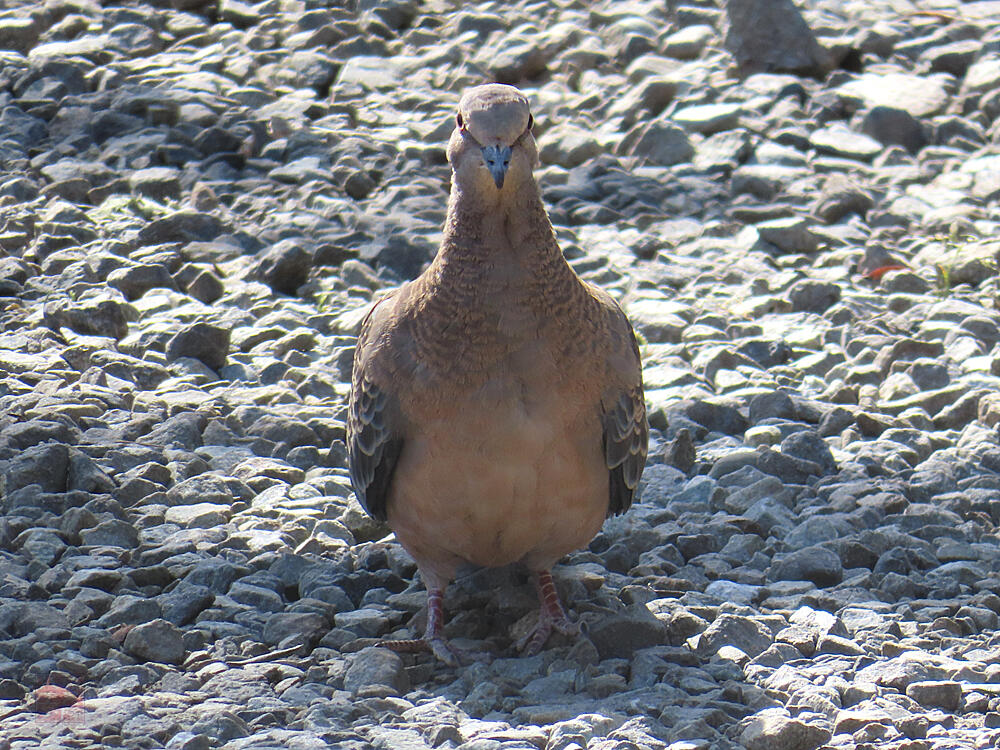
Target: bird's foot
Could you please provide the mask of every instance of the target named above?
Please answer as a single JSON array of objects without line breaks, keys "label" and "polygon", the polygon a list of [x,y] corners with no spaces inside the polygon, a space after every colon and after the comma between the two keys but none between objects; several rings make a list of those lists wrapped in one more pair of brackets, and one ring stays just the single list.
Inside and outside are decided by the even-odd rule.
[{"label": "bird's foot", "polygon": [[430,652],[440,661],[449,666],[458,666],[470,664],[477,661],[488,662],[494,657],[489,652],[464,649],[455,646],[442,637],[426,638],[419,639],[399,640],[383,640],[376,643],[376,647],[386,648],[397,653],[419,653]]},{"label": "bird's foot", "polygon": [[427,599],[427,624],[423,638],[403,640],[382,640],[375,645],[400,653],[409,653],[430,652],[440,661],[450,666],[454,666],[488,658],[488,654],[461,650],[450,644],[443,636],[443,591],[441,587],[429,587]]},{"label": "bird's foot", "polygon": [[517,649],[522,655],[529,656],[539,653],[551,635],[554,631],[569,637],[575,637],[581,634],[580,627],[568,619],[564,614],[560,617],[554,618],[548,615],[545,610],[541,610],[536,626],[519,639],[516,645]]},{"label": "bird's foot", "polygon": [[397,640],[382,640],[375,645],[399,653],[412,653],[431,652],[437,659],[450,666],[458,666],[469,659],[467,655],[452,646],[441,636],[417,639]]},{"label": "bird's foot", "polygon": [[545,570],[536,572],[536,587],[541,607],[538,620],[534,628],[517,641],[517,648],[523,655],[533,655],[538,653],[545,644],[553,631],[572,637],[580,635],[580,628],[569,620],[562,606],[550,572]]}]

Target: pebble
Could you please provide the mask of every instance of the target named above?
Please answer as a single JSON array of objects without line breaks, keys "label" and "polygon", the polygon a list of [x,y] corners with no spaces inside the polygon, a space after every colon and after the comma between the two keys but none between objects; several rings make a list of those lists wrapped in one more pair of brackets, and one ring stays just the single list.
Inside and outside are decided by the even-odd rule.
[{"label": "pebble", "polygon": [[750,721],[739,737],[741,744],[748,750],[814,750],[831,739],[832,733],[830,729],[820,725],[807,723],[790,717],[780,709],[769,709],[761,712]]},{"label": "pebble", "polygon": [[124,640],[124,648],[131,655],[142,660],[178,664],[182,662],[185,654],[182,633],[174,624],[162,619],[154,619],[148,622],[141,623],[130,629]]},{"label": "pebble", "polygon": [[[511,4],[502,14],[482,3],[433,11],[411,0],[323,4],[180,1],[36,8],[16,1],[0,20],[0,476],[0,747],[420,747],[571,750],[864,747],[883,750],[995,747],[1000,741],[996,629],[999,612],[1000,327],[996,283],[999,184],[997,3],[938,0],[930,13],[901,14],[892,1],[825,3],[803,10],[794,2]],[[561,244],[577,271],[618,298],[638,330],[652,430],[641,498],[553,571],[581,637],[555,636],[537,657],[516,657],[512,642],[535,621],[536,602],[520,571],[479,572],[448,587],[446,633],[470,660],[457,668],[376,647],[377,639],[411,637],[422,628],[423,584],[385,526],[366,517],[351,493],[342,441],[353,337],[373,299],[422,270],[439,242],[448,175],[444,152],[460,91],[486,75],[520,84],[533,101],[541,188]]]}]

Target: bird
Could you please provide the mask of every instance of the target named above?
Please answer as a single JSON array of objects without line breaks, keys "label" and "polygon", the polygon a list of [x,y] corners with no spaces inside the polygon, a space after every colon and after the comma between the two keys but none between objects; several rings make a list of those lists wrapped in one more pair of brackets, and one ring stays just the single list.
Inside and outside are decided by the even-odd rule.
[{"label": "bird", "polygon": [[423,273],[379,299],[363,320],[355,347],[346,427],[349,470],[355,495],[368,514],[389,524],[397,540],[415,561],[427,590],[427,624],[422,639],[385,640],[377,644],[401,652],[430,651],[444,663],[457,664],[461,656],[444,637],[443,593],[460,568],[523,565],[533,574],[540,607],[537,623],[515,644],[522,654],[538,654],[552,633],[579,634],[561,603],[550,571],[560,558],[589,544],[609,516],[624,513],[633,503],[648,451],[648,429],[638,342],[625,313],[608,293],[582,280],[563,257],[534,176],[539,157],[528,98],[516,87],[494,83],[472,87],[461,96],[446,154],[453,174],[439,251]]}]

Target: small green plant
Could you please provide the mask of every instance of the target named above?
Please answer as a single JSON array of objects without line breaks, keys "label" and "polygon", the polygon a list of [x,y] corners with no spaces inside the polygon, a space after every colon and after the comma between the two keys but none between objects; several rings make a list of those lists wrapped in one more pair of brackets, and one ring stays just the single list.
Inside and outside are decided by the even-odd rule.
[{"label": "small green plant", "polygon": [[994,276],[994,292],[993,305],[994,309],[1000,310],[1000,250],[997,250],[993,258]]},{"label": "small green plant", "polygon": [[325,291],[321,292],[317,292],[314,296],[314,303],[318,312],[323,313],[332,312],[334,308],[334,304],[336,299],[336,294],[332,291]]},{"label": "small green plant", "polygon": [[161,204],[148,198],[138,195],[131,195],[127,202],[128,208],[145,219],[150,220],[168,213],[167,208]]},{"label": "small green plant", "polygon": [[951,264],[939,263],[935,265],[937,293],[941,296],[947,296],[950,292],[952,288],[951,277]]},{"label": "small green plant", "polygon": [[636,339],[640,352],[640,359],[644,361],[647,357],[649,352],[648,345],[649,343],[647,339],[640,330],[633,328]]},{"label": "small green plant", "polygon": [[962,233],[962,229],[958,222],[954,222],[950,225],[948,234],[934,238],[945,245],[947,256],[944,261],[935,264],[936,280],[936,291],[939,296],[944,297],[950,295],[955,284],[953,272],[963,252],[969,245],[977,240],[976,236]]}]

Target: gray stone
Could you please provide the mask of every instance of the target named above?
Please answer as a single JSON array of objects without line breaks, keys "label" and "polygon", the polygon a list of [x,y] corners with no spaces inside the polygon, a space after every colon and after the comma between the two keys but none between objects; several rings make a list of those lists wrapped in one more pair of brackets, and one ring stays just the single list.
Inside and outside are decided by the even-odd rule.
[{"label": "gray stone", "polygon": [[191,505],[201,502],[223,505],[229,504],[236,500],[247,502],[253,498],[254,494],[244,483],[233,477],[214,474],[200,474],[180,481],[166,492],[166,503],[170,505]]},{"label": "gray stone", "polygon": [[302,246],[291,241],[285,240],[264,251],[248,272],[248,277],[261,281],[277,292],[293,296],[299,287],[305,283],[312,265],[312,255]]},{"label": "gray stone", "polygon": [[6,17],[0,20],[0,49],[15,50],[25,56],[38,43],[41,24],[33,17]]},{"label": "gray stone", "polygon": [[697,453],[690,431],[682,427],[677,432],[674,438],[666,447],[664,451],[664,461],[669,465],[687,474],[691,471],[695,464]]},{"label": "gray stone", "polygon": [[55,531],[48,529],[40,529],[36,528],[27,530],[12,541],[28,559],[39,562],[48,568],[60,558],[67,546]]},{"label": "gray stone", "polygon": [[179,664],[184,660],[185,650],[181,632],[174,624],[163,619],[155,619],[151,621],[136,625],[127,634],[124,643],[125,650],[133,656],[144,661],[163,662],[173,664]]},{"label": "gray stone", "polygon": [[626,611],[606,616],[588,626],[587,635],[596,647],[601,659],[614,658],[630,658],[637,650],[667,643],[667,627],[643,605],[633,605]]},{"label": "gray stone", "polygon": [[791,434],[782,441],[780,447],[781,453],[812,462],[820,466],[825,474],[833,473],[838,469],[832,453],[828,444],[814,430],[803,430]]},{"label": "gray stone", "polygon": [[861,122],[861,131],[885,146],[898,145],[915,155],[927,142],[919,120],[905,108],[877,105],[866,110]]},{"label": "gray stone", "polygon": [[815,130],[809,137],[810,144],[820,153],[861,161],[871,161],[883,151],[883,144],[876,139],[862,133],[856,133],[840,123],[835,123],[824,128]]},{"label": "gray stone", "polygon": [[788,291],[788,298],[792,305],[792,309],[798,312],[806,312],[823,313],[840,300],[841,296],[840,286],[834,283],[809,280],[801,280],[792,285]]},{"label": "gray stone", "polygon": [[160,618],[161,614],[160,604],[155,600],[147,599],[130,594],[124,594],[116,597],[108,610],[98,621],[98,625],[111,628],[121,625],[135,625]]},{"label": "gray stone", "polygon": [[115,489],[114,481],[101,468],[94,460],[82,452],[74,450],[70,452],[70,458],[67,473],[67,491],[78,490],[94,494],[109,493]]},{"label": "gray stone", "polygon": [[281,596],[270,589],[237,580],[230,588],[228,594],[233,600],[262,612],[279,612],[285,607]]},{"label": "gray stone", "polygon": [[995,53],[982,57],[970,66],[965,75],[962,87],[963,92],[975,94],[995,91],[1000,84],[1000,55]]},{"label": "gray stone", "polygon": [[808,223],[803,219],[795,217],[775,219],[758,223],[755,226],[762,239],[778,248],[781,252],[791,254],[816,252],[818,246],[818,237],[810,231]]},{"label": "gray stone", "polygon": [[737,126],[742,109],[739,104],[707,104],[681,108],[674,112],[671,119],[678,125],[689,131],[709,135],[733,129]]},{"label": "gray stone", "polygon": [[229,711],[217,711],[197,721],[190,729],[194,734],[207,736],[215,747],[219,747],[233,740],[245,737],[250,733],[247,723],[233,712]]},{"label": "gray stone", "polygon": [[[835,223],[851,214],[855,214],[864,217],[873,206],[875,202],[872,194],[846,176],[838,174],[832,174],[825,181],[818,197],[812,208],[812,212],[822,220],[828,223]],[[876,137],[872,132],[862,131],[867,134]]]},{"label": "gray stone", "polygon": [[120,291],[130,301],[139,298],[152,289],[157,288],[176,289],[176,285],[167,268],[159,264],[141,264],[113,270],[107,277],[107,283]]},{"label": "gray stone", "polygon": [[221,220],[212,215],[193,211],[178,211],[161,218],[155,219],[141,229],[138,234],[138,242],[143,246],[158,245],[176,242],[210,242],[226,231],[226,227]]},{"label": "gray stone", "polygon": [[321,442],[313,429],[299,420],[275,414],[264,414],[253,422],[246,430],[246,434],[263,438],[278,443],[286,443],[289,447],[308,446],[319,446]]},{"label": "gray stone", "polygon": [[221,505],[209,503],[197,503],[193,505],[175,506],[167,509],[164,515],[164,520],[168,523],[175,523],[184,528],[210,528],[224,524],[229,520],[231,513],[230,505]]},{"label": "gray stone", "polygon": [[44,443],[26,449],[4,466],[0,463],[3,473],[5,494],[30,485],[37,485],[45,492],[66,492],[70,453],[68,446],[55,443]]},{"label": "gray stone", "polygon": [[677,417],[683,417],[713,432],[719,432],[730,435],[741,435],[747,428],[746,418],[732,405],[718,401],[713,401],[698,399],[687,399],[671,405],[667,412],[668,423],[673,423]]},{"label": "gray stone", "polygon": [[950,680],[929,680],[912,682],[907,685],[905,691],[907,696],[921,705],[928,708],[939,708],[952,713],[961,707],[963,691],[961,683]]},{"label": "gray stone", "polygon": [[134,170],[128,177],[129,184],[133,191],[140,194],[161,202],[169,199],[178,200],[181,196],[181,187],[180,172],[176,168],[162,167],[152,167]]},{"label": "gray stone", "polygon": [[226,364],[229,350],[230,329],[204,322],[199,322],[188,326],[179,331],[166,343],[166,356],[168,361],[173,361],[183,357],[189,357],[197,359],[213,370],[218,370]]},{"label": "gray stone", "polygon": [[6,601],[0,604],[0,629],[16,637],[26,636],[44,628],[68,629],[70,625],[65,613],[44,602],[12,602]]},{"label": "gray stone", "polygon": [[224,287],[222,283],[215,274],[206,270],[202,270],[186,285],[185,290],[190,296],[206,304],[210,304],[218,300],[224,294]]},{"label": "gray stone", "polygon": [[832,635],[823,635],[816,640],[815,653],[820,654],[836,654],[848,656],[860,656],[866,653],[865,649],[848,639],[840,636]]},{"label": "gray stone", "polygon": [[202,611],[213,604],[215,596],[210,589],[204,586],[191,584],[185,581],[181,581],[169,593],[158,596],[158,602],[164,619],[178,626],[186,625],[193,621]]},{"label": "gray stone", "polygon": [[671,34],[664,40],[663,51],[666,56],[683,60],[692,60],[698,58],[707,46],[716,36],[715,29],[708,25],[697,24],[684,27]]},{"label": "gray stone", "polygon": [[814,478],[823,474],[823,470],[821,466],[811,461],[775,451],[765,444],[757,447],[757,456],[756,466],[763,472],[774,475],[786,483],[799,484],[810,483]]},{"label": "gray stone", "polygon": [[981,54],[983,46],[981,41],[973,39],[955,41],[949,44],[936,45],[920,54],[920,59],[929,63],[931,71],[948,73],[959,79],[963,77],[972,63]]},{"label": "gray stone", "polygon": [[125,521],[113,519],[102,522],[92,528],[84,529],[80,532],[81,543],[90,546],[109,546],[127,548],[133,548],[139,546],[139,536],[135,526]]},{"label": "gray stone", "polygon": [[788,507],[772,497],[765,497],[756,501],[743,513],[744,517],[750,521],[759,529],[760,533],[766,535],[773,532],[777,533],[781,528],[790,529],[794,524],[795,518]]},{"label": "gray stone", "polygon": [[309,645],[314,644],[329,630],[329,624],[326,619],[317,614],[304,612],[295,613],[291,612],[279,612],[269,616],[264,626],[263,638],[266,643],[278,644],[288,639],[293,638],[298,642]]},{"label": "gray stone", "polygon": [[947,106],[950,98],[947,89],[946,76],[932,75],[923,77],[902,72],[894,73],[871,72],[863,74],[839,87],[836,93],[851,106],[858,108],[865,106],[885,106],[903,110],[916,117],[927,117],[941,113]]},{"label": "gray stone", "polygon": [[210,750],[212,746],[212,741],[206,734],[196,734],[187,730],[179,732],[172,736],[165,746],[169,750]]},{"label": "gray stone", "polygon": [[833,734],[830,728],[791,718],[784,709],[767,709],[752,717],[740,735],[740,744],[748,750],[814,750],[828,741]]},{"label": "gray stone", "polygon": [[45,324],[54,329],[65,327],[83,335],[100,336],[116,339],[124,338],[128,331],[128,314],[125,304],[109,299],[89,300],[77,301],[61,300],[45,305],[44,312]]},{"label": "gray stone", "polygon": [[947,676],[942,670],[930,663],[931,659],[921,653],[904,653],[903,655],[871,664],[858,671],[855,676],[856,681],[873,683],[904,692],[910,684],[915,683],[939,680]]},{"label": "gray stone", "polygon": [[732,646],[752,657],[757,656],[770,646],[773,639],[770,630],[760,623],[748,617],[729,614],[720,614],[698,638],[697,650],[702,655],[713,655],[723,646]]},{"label": "gray stone", "polygon": [[770,580],[783,581],[805,580],[811,581],[821,588],[839,583],[843,577],[843,568],[840,558],[831,550],[824,547],[811,546],[787,554],[770,566],[769,573]]},{"label": "gray stone", "polygon": [[789,420],[797,418],[797,411],[794,403],[790,396],[785,391],[774,391],[755,395],[750,399],[748,411],[750,424],[757,424],[763,420],[776,418]]},{"label": "gray stone", "polygon": [[344,676],[344,689],[356,695],[372,692],[400,695],[409,689],[409,681],[401,658],[393,652],[383,648],[367,648],[350,657],[350,664]]},{"label": "gray stone", "polygon": [[724,46],[731,53],[744,74],[780,71],[821,77],[835,65],[833,57],[821,47],[796,5],[790,0],[731,0],[725,5],[726,21]]},{"label": "gray stone", "polygon": [[705,589],[706,594],[713,597],[722,602],[729,602],[746,605],[751,605],[758,601],[763,591],[761,586],[752,585],[723,580],[717,580],[710,583]]},{"label": "gray stone", "polygon": [[545,48],[536,41],[515,39],[507,41],[499,48],[486,47],[479,58],[491,73],[494,80],[501,83],[516,84],[527,79],[536,78],[546,71],[548,63],[548,54]]},{"label": "gray stone", "polygon": [[689,161],[694,155],[695,151],[684,129],[668,121],[656,120],[648,123],[641,123],[626,135],[619,148],[619,154],[638,157],[652,165],[669,166]]},{"label": "gray stone", "polygon": [[[367,734],[373,750],[430,750],[433,746],[426,741],[420,731],[414,728],[402,728],[375,726]],[[459,745],[466,750],[499,750],[502,746],[499,741],[487,738],[472,739]],[[457,738],[461,738],[461,734],[456,731]]]}]

